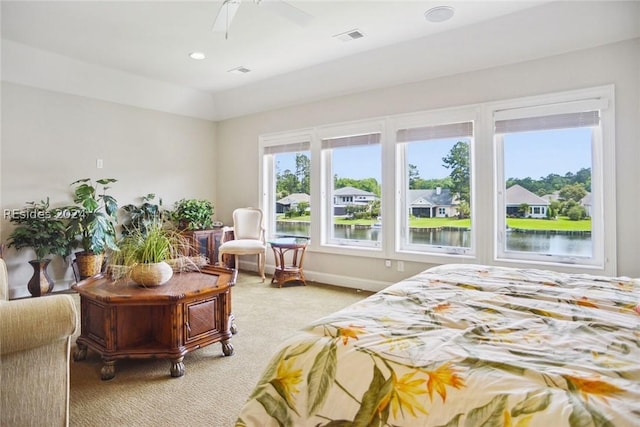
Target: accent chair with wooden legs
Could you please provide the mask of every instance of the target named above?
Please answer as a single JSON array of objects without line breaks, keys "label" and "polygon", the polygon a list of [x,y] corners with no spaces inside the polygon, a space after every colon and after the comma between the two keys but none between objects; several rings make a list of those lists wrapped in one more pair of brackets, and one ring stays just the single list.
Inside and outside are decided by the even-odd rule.
[{"label": "accent chair with wooden legs", "polygon": [[[223,255],[228,254],[235,256],[235,266],[239,270],[239,261],[238,257],[244,255],[258,255],[258,269],[263,282],[266,278],[264,273],[267,245],[265,239],[265,229],[263,223],[263,213],[261,209],[248,207],[250,208],[239,208],[233,211],[233,228],[226,227],[223,231],[223,236],[219,247],[218,258],[218,263],[222,265]],[[233,231],[234,240],[224,240],[226,236],[230,234],[226,231]]]}]

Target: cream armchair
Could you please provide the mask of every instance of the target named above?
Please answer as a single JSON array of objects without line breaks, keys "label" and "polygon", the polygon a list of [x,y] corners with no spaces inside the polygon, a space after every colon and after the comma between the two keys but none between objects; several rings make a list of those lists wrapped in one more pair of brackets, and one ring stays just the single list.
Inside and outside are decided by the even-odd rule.
[{"label": "cream armchair", "polygon": [[224,236],[228,235],[227,230],[222,233],[223,239],[219,247],[218,256],[218,263],[222,264],[223,254],[231,254],[235,256],[235,266],[239,270],[238,255],[257,255],[259,272],[263,282],[265,278],[264,272],[267,246],[265,240],[265,230],[263,224],[263,212],[257,208],[239,208],[233,211],[233,233],[234,239],[225,241]]},{"label": "cream armchair", "polygon": [[6,263],[0,257],[0,426],[67,426],[69,422],[69,370],[71,337],[76,331],[78,320],[77,310],[72,297],[68,295],[48,295],[42,297],[8,301],[8,286]]}]

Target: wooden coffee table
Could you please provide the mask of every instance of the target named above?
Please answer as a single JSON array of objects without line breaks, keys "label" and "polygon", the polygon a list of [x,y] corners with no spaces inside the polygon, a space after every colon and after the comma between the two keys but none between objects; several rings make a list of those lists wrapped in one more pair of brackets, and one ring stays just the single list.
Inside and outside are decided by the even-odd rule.
[{"label": "wooden coffee table", "polygon": [[80,295],[81,309],[81,333],[77,340],[77,348],[74,354],[74,361],[85,360],[89,348],[99,353],[104,363],[101,372],[102,381],[112,379],[115,375],[115,363],[117,359],[167,358],[171,361],[170,373],[172,377],[181,377],[185,372],[183,360],[186,353],[217,342],[221,342],[223,355],[232,355],[234,350],[230,342],[232,336],[231,289],[236,279],[236,270],[213,266],[205,266],[198,272],[175,273],[168,283],[155,287],[142,287],[126,279],[115,282],[102,275],[86,279],[72,286]]}]

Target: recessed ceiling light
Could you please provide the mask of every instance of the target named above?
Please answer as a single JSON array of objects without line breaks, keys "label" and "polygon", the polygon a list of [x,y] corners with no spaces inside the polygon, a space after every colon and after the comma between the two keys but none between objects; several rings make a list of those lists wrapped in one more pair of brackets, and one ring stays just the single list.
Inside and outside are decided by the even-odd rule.
[{"label": "recessed ceiling light", "polygon": [[189,57],[195,60],[202,60],[206,58],[205,54],[202,52],[191,52],[189,55]]},{"label": "recessed ceiling light", "polygon": [[454,13],[454,8],[447,6],[437,6],[426,11],[424,15],[427,21],[437,23],[446,21],[453,17]]},{"label": "recessed ceiling light", "polygon": [[245,74],[250,72],[251,70],[243,66],[241,66],[228,70],[229,73],[236,74]]}]

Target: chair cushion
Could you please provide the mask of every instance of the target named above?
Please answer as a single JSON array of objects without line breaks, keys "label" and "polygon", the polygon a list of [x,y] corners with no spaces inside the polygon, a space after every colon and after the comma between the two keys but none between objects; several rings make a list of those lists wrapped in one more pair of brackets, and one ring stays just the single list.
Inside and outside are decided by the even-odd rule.
[{"label": "chair cushion", "polygon": [[250,253],[257,253],[262,251],[266,251],[266,244],[260,240],[244,239],[237,240],[231,240],[224,243],[220,246],[219,250],[224,252],[231,253],[241,253],[245,252]]}]

